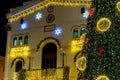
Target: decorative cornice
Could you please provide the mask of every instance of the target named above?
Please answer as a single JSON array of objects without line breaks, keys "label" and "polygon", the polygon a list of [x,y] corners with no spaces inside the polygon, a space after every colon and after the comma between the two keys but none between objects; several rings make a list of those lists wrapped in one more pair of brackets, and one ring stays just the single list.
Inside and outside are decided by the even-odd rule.
[{"label": "decorative cornice", "polygon": [[76,0],[72,1],[74,0],[46,0],[44,1],[43,1],[33,6],[28,8],[16,13],[16,14],[11,15],[7,15],[7,17],[8,21],[12,23],[13,22],[21,18],[29,15],[34,13],[35,12],[39,10],[42,10],[44,8],[50,6],[48,5],[61,6],[69,6],[73,7],[82,6],[90,7],[91,3],[91,1],[87,1],[79,0],[80,1]]}]

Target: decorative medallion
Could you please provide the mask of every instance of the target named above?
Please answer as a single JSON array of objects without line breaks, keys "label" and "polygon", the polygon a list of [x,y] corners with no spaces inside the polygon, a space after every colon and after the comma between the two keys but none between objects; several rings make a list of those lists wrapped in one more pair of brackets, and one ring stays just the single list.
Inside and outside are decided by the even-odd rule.
[{"label": "decorative medallion", "polygon": [[53,6],[49,6],[47,9],[48,12],[50,13],[54,11],[54,7]]},{"label": "decorative medallion", "polygon": [[107,31],[110,27],[111,26],[111,22],[109,18],[102,18],[100,19],[99,19],[97,23],[97,27],[98,31],[103,32]]},{"label": "decorative medallion", "polygon": [[103,75],[99,75],[101,76],[98,76],[96,80],[110,80],[107,76]]},{"label": "decorative medallion", "polygon": [[53,14],[49,14],[46,18],[46,22],[48,23],[52,23],[55,19],[55,16]]},{"label": "decorative medallion", "polygon": [[86,64],[87,60],[85,56],[83,56],[79,58],[76,60],[76,66],[79,70],[83,72],[86,68]]}]

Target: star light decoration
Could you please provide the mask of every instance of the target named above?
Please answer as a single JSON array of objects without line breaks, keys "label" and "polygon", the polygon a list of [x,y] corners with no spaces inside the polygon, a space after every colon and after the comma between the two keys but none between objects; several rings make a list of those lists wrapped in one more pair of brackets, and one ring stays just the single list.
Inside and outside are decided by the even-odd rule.
[{"label": "star light decoration", "polygon": [[35,18],[36,20],[40,20],[42,17],[42,13],[38,12],[35,16]]},{"label": "star light decoration", "polygon": [[86,12],[82,14],[82,17],[86,19],[87,19],[89,15],[89,11],[87,10],[84,11]]},{"label": "star light decoration", "polygon": [[27,28],[27,23],[25,22],[24,21],[21,25],[21,29],[24,30]]},{"label": "star light decoration", "polygon": [[58,36],[62,34],[62,29],[60,28],[56,28],[54,32],[54,34]]}]

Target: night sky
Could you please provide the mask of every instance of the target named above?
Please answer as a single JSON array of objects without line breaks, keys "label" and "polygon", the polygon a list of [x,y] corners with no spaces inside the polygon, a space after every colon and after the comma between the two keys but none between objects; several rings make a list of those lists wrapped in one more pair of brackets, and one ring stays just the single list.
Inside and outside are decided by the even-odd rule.
[{"label": "night sky", "polygon": [[29,1],[31,0],[2,0],[0,3],[0,55],[5,56],[6,48],[7,35],[7,31],[5,26],[7,23],[6,14],[9,13],[9,9],[12,8],[16,7],[21,6],[23,2]]}]

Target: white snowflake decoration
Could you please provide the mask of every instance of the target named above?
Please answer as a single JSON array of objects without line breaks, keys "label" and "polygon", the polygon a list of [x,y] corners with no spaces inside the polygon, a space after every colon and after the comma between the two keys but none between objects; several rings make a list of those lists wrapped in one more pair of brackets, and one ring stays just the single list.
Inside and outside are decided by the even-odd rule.
[{"label": "white snowflake decoration", "polygon": [[62,33],[62,29],[58,28],[56,28],[55,31],[54,35],[55,34],[56,35],[60,35]]},{"label": "white snowflake decoration", "polygon": [[83,18],[87,19],[89,15],[89,13],[87,9],[84,14],[83,12],[83,16],[82,14]]},{"label": "white snowflake decoration", "polygon": [[36,20],[40,20],[42,17],[42,13],[38,12],[35,16],[35,18]]}]

